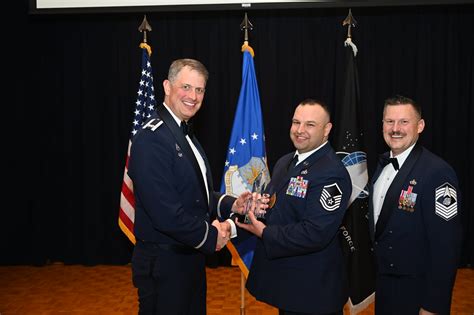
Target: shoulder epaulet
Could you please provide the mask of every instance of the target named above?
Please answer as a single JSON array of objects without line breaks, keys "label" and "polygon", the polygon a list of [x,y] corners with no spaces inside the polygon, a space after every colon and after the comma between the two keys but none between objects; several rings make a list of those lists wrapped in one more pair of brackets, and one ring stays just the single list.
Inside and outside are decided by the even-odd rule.
[{"label": "shoulder epaulet", "polygon": [[142,129],[150,129],[153,131],[154,131],[163,124],[163,121],[159,118],[152,118],[143,125]]}]

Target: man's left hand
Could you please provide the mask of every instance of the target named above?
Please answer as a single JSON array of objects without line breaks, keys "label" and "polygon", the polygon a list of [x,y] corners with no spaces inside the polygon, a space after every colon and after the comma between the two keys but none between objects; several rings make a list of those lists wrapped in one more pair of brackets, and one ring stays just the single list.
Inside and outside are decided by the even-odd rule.
[{"label": "man's left hand", "polygon": [[263,231],[266,226],[263,222],[257,220],[253,211],[248,211],[247,215],[250,220],[250,224],[240,223],[236,218],[235,222],[237,226],[252,233],[260,238],[262,237]]}]

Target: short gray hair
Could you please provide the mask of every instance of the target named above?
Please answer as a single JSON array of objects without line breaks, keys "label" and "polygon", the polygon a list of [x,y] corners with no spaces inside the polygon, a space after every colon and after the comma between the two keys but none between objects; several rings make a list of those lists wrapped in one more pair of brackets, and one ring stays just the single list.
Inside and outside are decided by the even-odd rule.
[{"label": "short gray hair", "polygon": [[204,76],[206,82],[207,82],[209,75],[209,73],[205,66],[200,62],[194,59],[184,58],[186,59],[178,59],[174,61],[171,65],[169,69],[168,76],[168,80],[173,83],[176,79],[179,73],[184,67],[188,67],[195,71]]}]

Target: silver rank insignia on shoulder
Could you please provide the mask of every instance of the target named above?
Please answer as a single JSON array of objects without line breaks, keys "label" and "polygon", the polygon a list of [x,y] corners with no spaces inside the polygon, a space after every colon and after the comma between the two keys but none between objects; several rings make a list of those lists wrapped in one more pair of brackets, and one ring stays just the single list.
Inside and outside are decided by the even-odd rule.
[{"label": "silver rank insignia on shoulder", "polygon": [[449,220],[457,215],[457,193],[455,189],[450,183],[446,182],[438,187],[435,191],[435,213],[440,217],[449,222]]},{"label": "silver rank insignia on shoulder", "polygon": [[339,208],[341,203],[342,197],[342,192],[337,184],[338,183],[332,183],[334,184],[324,186],[320,197],[320,202],[323,208],[328,211],[333,211]]},{"label": "silver rank insignia on shoulder", "polygon": [[302,170],[300,173],[301,175],[305,175],[308,174],[308,170],[306,169]]},{"label": "silver rank insignia on shoulder", "polygon": [[157,118],[154,118],[150,120],[141,128],[144,129],[152,129],[150,130],[154,131],[163,124],[163,121],[161,119]]}]

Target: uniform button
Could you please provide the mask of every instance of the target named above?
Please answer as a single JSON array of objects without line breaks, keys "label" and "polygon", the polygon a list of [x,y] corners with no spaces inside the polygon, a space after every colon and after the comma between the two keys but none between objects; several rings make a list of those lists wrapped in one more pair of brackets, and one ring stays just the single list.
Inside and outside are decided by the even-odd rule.
[{"label": "uniform button", "polygon": [[387,248],[391,250],[392,248],[392,246],[390,246]]},{"label": "uniform button", "polygon": [[389,230],[389,234],[392,234],[393,233],[392,230]]},{"label": "uniform button", "polygon": [[379,242],[375,241],[375,245],[378,245],[378,243]]},{"label": "uniform button", "polygon": [[391,262],[390,267],[394,267],[394,264],[392,263]]},{"label": "uniform button", "polygon": [[200,203],[198,202],[201,200],[197,199],[195,201],[196,203]]},{"label": "uniform button", "polygon": [[372,246],[370,249],[370,251],[372,251],[373,253],[374,250]]}]

